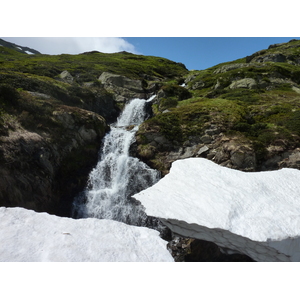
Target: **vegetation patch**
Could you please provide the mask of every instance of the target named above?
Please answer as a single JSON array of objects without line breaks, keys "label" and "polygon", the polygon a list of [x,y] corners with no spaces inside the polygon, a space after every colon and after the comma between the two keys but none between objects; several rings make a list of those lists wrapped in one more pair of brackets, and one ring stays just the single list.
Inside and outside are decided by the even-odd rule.
[{"label": "vegetation patch", "polygon": [[263,90],[253,89],[249,89],[237,88],[239,89],[229,90],[227,91],[222,93],[221,97],[225,99],[232,100],[236,100],[248,103],[254,103],[258,101],[259,99],[259,94],[264,92]]},{"label": "vegetation patch", "polygon": [[187,89],[176,84],[170,84],[162,86],[161,90],[163,91],[166,97],[175,97],[179,101],[187,99],[191,97],[191,94]]},{"label": "vegetation patch", "polygon": [[0,58],[2,62],[0,69],[11,72],[19,72],[33,74],[40,76],[46,76],[50,78],[56,78],[62,71],[67,70],[74,78],[75,82],[81,84],[86,81],[95,81],[104,71],[122,75],[135,79],[140,79],[140,74],[144,74],[161,78],[165,78],[179,77],[187,73],[188,71],[183,64],[174,62],[164,58],[149,56],[137,55],[125,52],[107,54],[94,51],[76,55],[63,54],[59,55],[46,55],[40,54],[30,55],[26,55],[5,47],[1,47]]},{"label": "vegetation patch", "polygon": [[155,128],[158,129],[157,131],[162,133],[169,141],[173,141],[182,142],[182,132],[180,118],[179,114],[173,113],[163,113],[165,114],[160,114],[155,117],[150,119],[145,122],[146,127],[153,129]]}]

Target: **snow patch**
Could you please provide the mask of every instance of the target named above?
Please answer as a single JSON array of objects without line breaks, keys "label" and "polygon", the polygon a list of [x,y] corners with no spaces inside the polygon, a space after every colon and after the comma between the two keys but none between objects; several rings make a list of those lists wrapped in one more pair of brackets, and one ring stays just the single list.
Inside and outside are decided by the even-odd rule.
[{"label": "snow patch", "polygon": [[276,171],[249,173],[222,167],[204,158],[191,158],[175,161],[171,168],[170,173],[153,186],[132,196],[145,206],[147,215],[158,217],[173,231],[182,235],[215,242],[220,246],[244,253],[256,260],[265,261],[300,261],[300,171],[295,169],[283,169]]},{"label": "snow patch", "polygon": [[159,232],[151,229],[126,225],[126,224],[111,220],[102,220],[90,218],[78,220],[50,215],[46,213],[37,213],[31,210],[27,210],[23,208],[10,208],[0,207],[0,262],[6,262],[100,262],[169,262],[174,261],[166,246],[167,242],[163,240],[159,237]]}]

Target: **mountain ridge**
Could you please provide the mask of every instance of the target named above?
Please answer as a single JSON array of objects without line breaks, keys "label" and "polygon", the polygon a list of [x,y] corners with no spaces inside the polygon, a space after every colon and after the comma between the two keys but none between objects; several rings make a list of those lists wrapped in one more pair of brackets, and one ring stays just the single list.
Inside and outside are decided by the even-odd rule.
[{"label": "mountain ridge", "polygon": [[0,38],[0,46],[2,46],[19,52],[25,54],[41,54],[40,52],[34,49],[30,48],[26,46],[25,47],[23,46],[17,45],[17,44],[6,41]]}]

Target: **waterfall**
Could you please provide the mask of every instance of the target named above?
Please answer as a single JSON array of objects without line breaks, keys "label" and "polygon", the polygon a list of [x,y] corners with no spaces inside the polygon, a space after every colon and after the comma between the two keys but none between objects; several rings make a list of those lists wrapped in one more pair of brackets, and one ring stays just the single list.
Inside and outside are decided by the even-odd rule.
[{"label": "waterfall", "polygon": [[138,202],[131,198],[132,195],[152,185],[158,181],[159,177],[158,171],[152,169],[138,159],[129,156],[129,150],[130,146],[135,140],[135,134],[140,124],[144,121],[146,116],[145,107],[147,101],[151,101],[153,98],[146,100],[136,98],[126,105],[122,113],[116,123],[112,124],[110,132],[104,137],[103,145],[99,161],[97,165],[90,174],[86,190],[73,202],[73,216],[80,218],[93,217],[103,219],[110,219],[126,223],[132,225],[143,225],[146,221],[147,217],[142,207]]}]

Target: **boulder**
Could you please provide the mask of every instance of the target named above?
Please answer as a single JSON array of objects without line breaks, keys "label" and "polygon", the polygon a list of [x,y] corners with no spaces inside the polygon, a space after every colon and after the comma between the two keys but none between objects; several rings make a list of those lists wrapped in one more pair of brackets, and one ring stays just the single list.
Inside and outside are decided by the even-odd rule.
[{"label": "boulder", "polygon": [[141,80],[137,80],[131,79],[121,75],[114,74],[107,72],[103,72],[99,78],[98,80],[100,80],[103,84],[107,85],[111,85],[124,88],[129,89],[133,91],[140,92],[142,93],[144,91],[143,89]]},{"label": "boulder", "polygon": [[298,148],[292,151],[288,151],[290,152],[285,153],[285,158],[279,164],[280,167],[283,168],[295,168],[300,169],[300,148]]},{"label": "boulder", "polygon": [[114,74],[107,72],[103,72],[98,79],[104,86],[107,90],[109,90],[113,91],[116,95],[116,101],[120,102],[130,100],[128,99],[137,98],[144,98],[146,97],[144,88],[143,87],[142,81],[140,80],[131,79],[121,75]]},{"label": "boulder", "polygon": [[246,78],[238,80],[232,82],[229,87],[231,88],[229,89],[245,88],[252,89],[256,87],[257,85],[256,81],[252,78]]},{"label": "boulder", "polygon": [[232,64],[228,64],[220,67],[216,69],[213,73],[216,74],[222,73],[236,69],[241,68],[248,67],[254,64],[244,63],[236,63]]},{"label": "boulder", "polygon": [[66,70],[62,72],[59,76],[61,80],[62,81],[67,83],[72,84],[74,80],[73,76]]},{"label": "boulder", "polygon": [[256,261],[300,261],[300,219],[299,215],[300,205],[299,195],[300,191],[300,171],[296,169],[283,169],[275,171],[259,172],[243,172],[220,166],[206,159],[200,158],[190,158],[174,162],[169,173],[153,186],[133,196],[136,200],[140,201],[145,208],[148,215],[157,217],[176,234],[186,237],[213,242],[223,249],[229,249],[234,252],[244,254]]},{"label": "boulder", "polygon": [[286,62],[287,58],[283,54],[277,53],[273,54],[262,55],[257,57],[253,59],[252,58],[252,62],[264,63],[265,62]]}]

